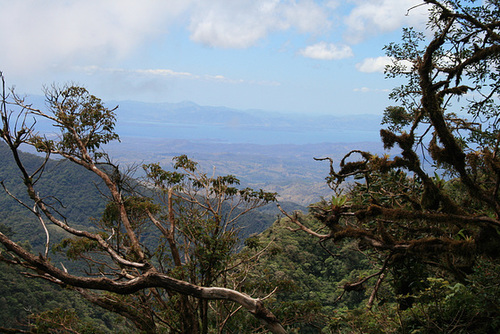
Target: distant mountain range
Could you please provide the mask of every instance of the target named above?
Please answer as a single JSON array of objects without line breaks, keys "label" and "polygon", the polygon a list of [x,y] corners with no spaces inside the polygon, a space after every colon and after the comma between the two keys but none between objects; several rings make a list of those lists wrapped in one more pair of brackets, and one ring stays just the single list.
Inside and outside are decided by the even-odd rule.
[{"label": "distant mountain range", "polygon": [[[115,142],[106,146],[114,160],[124,165],[159,162],[166,166],[170,165],[172,157],[184,154],[197,161],[209,172],[215,168],[218,174],[233,174],[240,178],[243,184],[279,192],[281,199],[306,205],[318,200],[322,196],[330,195],[331,191],[324,182],[329,170],[328,164],[314,161],[313,157],[331,156],[337,164],[343,155],[354,149],[360,149],[376,153],[382,153],[383,149],[379,139],[380,116],[348,114],[341,116],[289,114],[256,110],[238,110],[225,107],[201,106],[192,102],[170,103],[149,103],[129,101],[106,101],[108,107],[118,106],[116,131],[120,135],[121,143]],[[43,107],[43,97],[29,97],[34,105]],[[51,131],[42,121],[38,125],[45,131]]]},{"label": "distant mountain range", "polygon": [[320,115],[314,114],[288,114],[255,110],[239,110],[223,107],[201,106],[192,102],[170,103],[148,103],[128,101],[111,101],[107,104],[111,106],[118,105],[118,132],[123,136],[130,136],[146,138],[162,138],[175,139],[206,140],[229,143],[276,144],[305,144],[327,142],[346,142],[377,141],[380,122],[380,116],[372,115],[357,115],[350,113],[343,116]]},{"label": "distant mountain range", "polygon": [[[121,137],[131,137],[147,139],[179,139],[200,141],[205,142],[259,144],[267,145],[282,144],[350,143],[357,142],[378,142],[381,116],[368,114],[364,115],[357,114],[353,111],[348,111],[345,115],[339,116],[327,115],[282,113],[258,110],[240,110],[219,106],[201,106],[192,102],[168,103],[150,103],[131,101],[106,101],[107,106],[111,108],[118,106],[117,112],[117,131]],[[40,108],[45,108],[44,98],[40,96],[28,96],[27,101]],[[49,131],[43,122],[37,125]]]}]

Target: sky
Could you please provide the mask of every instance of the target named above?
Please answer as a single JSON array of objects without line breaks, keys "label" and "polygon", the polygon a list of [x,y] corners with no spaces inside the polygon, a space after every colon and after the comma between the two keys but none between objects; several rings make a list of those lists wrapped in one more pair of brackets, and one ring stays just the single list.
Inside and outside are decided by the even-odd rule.
[{"label": "sky", "polygon": [[172,102],[191,101],[201,105],[222,106],[244,110],[251,109],[285,112],[337,115],[356,114],[381,114],[389,103],[388,92],[399,83],[384,77],[383,68],[389,61],[381,48],[392,41],[398,41],[403,27],[411,26],[424,30],[428,7],[419,0],[129,0],[0,0],[0,67],[8,86],[23,94],[43,94],[43,87],[70,83],[84,86],[93,94],[107,101],[131,100],[149,102]]}]

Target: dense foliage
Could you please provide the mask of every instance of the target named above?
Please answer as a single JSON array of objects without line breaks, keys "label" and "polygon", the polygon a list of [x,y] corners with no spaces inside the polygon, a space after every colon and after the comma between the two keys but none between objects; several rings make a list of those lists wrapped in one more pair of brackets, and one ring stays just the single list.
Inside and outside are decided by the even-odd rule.
[{"label": "dense foliage", "polygon": [[[338,171],[331,158],[319,158],[330,162],[330,174],[327,180],[334,192],[334,197],[312,206],[312,214],[325,226],[322,232],[315,231],[301,218],[287,214],[290,221],[300,229],[324,241],[342,242],[348,239],[357,242],[359,248],[378,260],[374,277],[378,278],[366,306],[373,310],[377,301],[385,306],[383,312],[377,312],[376,323],[368,313],[364,318],[357,312],[348,317],[352,330],[385,332],[398,331],[449,332],[498,332],[500,313],[493,278],[497,277],[500,239],[500,172],[499,147],[500,139],[498,106],[500,39],[500,7],[497,1],[486,1],[481,4],[471,1],[445,1],[425,0],[430,12],[427,35],[410,28],[404,30],[401,43],[392,43],[385,48],[394,63],[386,68],[387,77],[405,78],[406,83],[394,89],[390,96],[397,104],[385,110],[381,135],[385,147],[394,151],[395,156],[377,156],[361,150],[352,151],[342,159]],[[364,284],[364,279],[342,286],[347,291]],[[480,290],[489,290],[495,297],[479,294]],[[488,269],[491,280],[481,272],[485,265]],[[495,321],[484,322],[484,312]],[[395,306],[387,305],[386,300],[395,301]],[[392,299],[382,292],[387,288]]]},{"label": "dense foliage", "polygon": [[[239,248],[236,222],[246,213],[275,200],[275,194],[240,187],[238,178],[205,173],[184,154],[175,158],[172,170],[153,163],[143,167],[147,175],[140,188],[110,160],[100,146],[118,138],[114,130],[115,113],[81,87],[56,88],[47,94],[48,112],[32,108],[16,95],[3,92],[1,136],[11,152],[28,196],[12,195],[29,210],[47,238],[38,256],[28,245],[14,241],[7,228],[0,235],[2,262],[25,267],[28,274],[74,290],[87,300],[123,316],[142,332],[194,333],[260,331],[284,332],[391,333],[491,333],[500,331],[500,250],[500,116],[498,105],[500,54],[500,5],[496,2],[423,0],[429,11],[428,34],[405,28],[401,43],[392,43],[385,48],[394,63],[386,69],[387,76],[406,80],[389,95],[396,104],[385,109],[381,134],[384,146],[395,154],[378,156],[359,149],[346,154],[337,169],[330,157],[317,159],[331,162],[328,182],[334,195],[310,206],[309,214],[281,210],[284,216],[267,231],[246,239],[244,250]],[[72,225],[48,189],[41,187],[53,154],[93,173],[105,187],[108,202],[94,228]],[[88,264],[87,275],[79,275],[60,267],[48,256],[50,225],[72,236],[54,247],[71,258]],[[59,131],[58,136],[37,134],[25,115],[51,120]],[[33,168],[19,150],[21,144],[33,145],[47,160]],[[48,310],[36,319],[54,318],[67,326],[79,326],[74,314]]]},{"label": "dense foliage", "polygon": [[[250,249],[259,249],[266,250],[262,255],[258,264],[252,272],[252,282],[259,282],[257,278],[263,276],[268,285],[276,287],[275,293],[269,296],[268,302],[281,320],[284,325],[290,332],[310,333],[317,333],[321,330],[328,331],[328,323],[342,310],[353,309],[364,305],[364,301],[370,295],[366,289],[358,289],[342,297],[342,290],[338,288],[349,281],[358,279],[370,274],[370,264],[371,260],[356,250],[355,244],[346,243],[336,244],[329,242],[324,243],[306,234],[290,230],[289,223],[285,217],[276,221],[271,228],[260,234],[246,240],[247,248],[242,252],[243,254]],[[300,213],[301,219],[312,226],[319,228],[320,224],[312,215]],[[255,288],[255,283],[247,284]]]},{"label": "dense foliage", "polygon": [[[46,167],[44,178],[39,181],[44,192],[49,190],[64,200],[65,206],[58,209],[74,226],[96,229],[96,224],[103,217],[109,221],[113,215],[113,207],[105,205],[106,199],[102,194],[102,184],[92,174],[76,165],[61,161],[49,160]],[[25,327],[38,313],[47,311],[55,307],[74,309],[77,314],[85,318],[86,310],[89,306],[74,293],[68,294],[67,290],[57,288],[36,279],[34,284],[28,285],[32,278],[19,279],[20,271],[7,266],[1,281],[9,282],[2,291],[2,296],[14,296],[5,303],[1,303],[4,316],[0,322],[0,327]],[[0,193],[1,208],[0,213],[5,230],[1,229],[4,234],[9,229],[9,236],[35,253],[43,252],[46,240],[45,234],[41,225],[37,223],[28,210],[24,210],[16,201],[5,193]],[[271,204],[247,213],[238,219],[233,241],[237,241],[237,247],[241,247],[241,241],[251,234],[259,233],[267,228],[275,219],[277,212],[275,205]],[[89,272],[89,267],[83,261],[74,261],[76,253],[67,253],[62,246],[69,246],[69,240],[61,241],[70,235],[49,225],[52,248],[48,255],[56,263],[62,263],[71,272]],[[23,192],[22,186],[15,182],[19,177],[16,166],[6,145],[0,143],[0,161],[2,165],[0,175],[7,188],[14,194],[25,200],[27,197]],[[157,247],[161,239],[151,226],[143,226],[141,241],[150,249]],[[28,162],[33,170],[43,162],[43,158],[27,153],[20,153],[24,161]],[[91,315],[92,320],[110,316],[102,310]],[[152,197],[151,190],[138,186],[136,181],[135,190]],[[53,303],[46,303],[47,296],[52,296]],[[297,205],[284,205],[292,211]],[[59,301],[70,301],[75,305],[71,306]],[[26,305],[33,305],[29,310],[24,309]],[[94,307],[94,312],[101,309]],[[80,201],[87,198],[91,201]],[[48,293],[38,293],[45,290]],[[115,328],[109,331],[117,332]],[[111,323],[117,323],[116,319]]]},{"label": "dense foliage", "polygon": [[[53,87],[47,91],[47,111],[33,108],[13,92],[7,93],[4,86],[1,108],[2,127],[0,136],[7,145],[18,172],[14,183],[25,190],[28,196],[11,191],[12,184],[2,183],[7,194],[36,218],[30,223],[40,226],[45,239],[43,250],[37,254],[29,245],[18,243],[10,236],[0,232],[0,240],[4,248],[0,254],[1,261],[28,269],[27,275],[41,278],[62,286],[69,286],[90,302],[125,317],[141,331],[154,333],[160,330],[174,332],[207,333],[210,327],[223,328],[227,318],[233,316],[233,311],[222,306],[213,309],[210,300],[228,299],[244,307],[261,320],[274,332],[281,333],[283,329],[275,317],[260,301],[236,290],[238,278],[231,278],[231,273],[243,266],[244,262],[234,263],[234,251],[238,246],[237,223],[246,213],[275,200],[275,194],[248,188],[239,189],[239,180],[231,175],[224,176],[202,173],[195,162],[182,155],[175,159],[173,171],[165,170],[158,164],[145,165],[146,179],[139,182],[131,180],[130,176],[111,161],[101,146],[119,137],[114,131],[115,118],[114,109],[109,109],[97,98],[81,87]],[[57,156],[65,163],[72,163],[93,174],[101,186],[100,195],[92,198],[99,201],[105,196],[107,204],[98,220],[95,216],[96,212],[86,212],[87,224],[80,225],[62,210],[71,198],[57,198],[55,189],[43,186],[43,180],[50,175],[51,156]],[[85,272],[76,271],[49,257],[50,249],[65,253],[68,258],[87,266]],[[37,166],[32,166],[33,159],[20,151],[21,145],[30,145],[46,157]],[[36,118],[53,122],[56,132],[41,134],[35,130]],[[54,245],[53,229],[70,237]],[[211,314],[215,310],[215,323],[211,323]]]},{"label": "dense foliage", "polygon": [[[414,261],[393,268],[385,273],[384,285],[377,286],[379,279],[377,275],[384,259],[379,252],[373,252],[354,241],[334,242],[330,240],[320,240],[299,230],[291,229],[289,218],[282,218],[266,231],[246,240],[247,247],[242,254],[249,249],[266,249],[257,265],[251,273],[253,280],[245,287],[253,290],[268,287],[257,284],[255,278],[264,276],[269,285],[276,287],[276,291],[266,299],[289,332],[308,333],[491,333],[497,332],[500,324],[500,287],[497,282],[500,278],[500,264],[497,259],[479,258],[473,266],[470,273],[465,280],[458,280],[447,272],[430,269]],[[314,229],[321,229],[322,224],[311,214],[300,214],[296,217]],[[414,290],[404,294],[400,291],[409,281]],[[404,309],[400,306],[403,300],[412,304]],[[375,287],[377,299],[372,300]]]},{"label": "dense foliage", "polygon": [[[126,333],[133,329],[124,319],[115,314],[104,311],[81,298],[79,294],[73,291],[62,289],[56,285],[24,276],[18,268],[0,262],[0,307],[0,328],[16,328],[20,330],[30,330],[37,333],[45,333],[57,330],[71,329],[79,333]],[[55,315],[62,316],[63,312],[66,318],[57,320]]]}]

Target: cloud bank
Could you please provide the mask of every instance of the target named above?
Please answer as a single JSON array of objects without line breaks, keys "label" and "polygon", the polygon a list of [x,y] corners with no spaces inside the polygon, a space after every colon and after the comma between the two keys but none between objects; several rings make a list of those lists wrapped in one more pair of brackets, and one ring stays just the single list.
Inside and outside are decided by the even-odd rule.
[{"label": "cloud bank", "polygon": [[273,32],[284,31],[293,28],[302,33],[316,33],[331,27],[326,8],[312,1],[289,1],[267,0],[242,0],[238,1],[228,0],[212,0],[204,2],[200,0],[194,8],[189,27],[192,40],[211,47],[232,48],[247,48],[253,45]]},{"label": "cloud bank", "polygon": [[[3,50],[0,56],[1,68],[22,73],[68,67],[76,64],[87,65],[109,66],[134,54],[140,53],[140,49],[152,41],[159,41],[175,27],[189,34],[191,41],[213,48],[245,49],[257,45],[273,34],[289,34],[285,38],[290,39],[296,37],[323,41],[309,46],[295,45],[295,49],[302,56],[316,59],[333,60],[348,58],[354,55],[350,46],[371,35],[398,29],[402,24],[420,25],[426,17],[426,5],[412,9],[409,16],[404,15],[421,0],[354,0],[347,2],[336,0],[179,0],[160,1],[154,0],[94,0],[78,1],[0,0],[0,44]],[[327,40],[343,38],[343,43],[333,44]],[[368,63],[359,70],[370,71]]]},{"label": "cloud bank", "polygon": [[356,43],[370,36],[396,30],[403,26],[424,27],[428,17],[428,6],[420,6],[423,1],[415,0],[354,0],[355,6],[345,20],[346,28],[346,39]]},{"label": "cloud bank", "polygon": [[189,1],[175,0],[164,2],[145,0],[140,2],[132,0],[110,1],[91,0],[83,1],[49,1],[24,0],[14,1],[2,0],[0,15],[0,44],[4,51],[0,56],[0,60],[3,66],[14,67],[19,70],[30,71],[37,68],[52,66],[56,63],[72,62],[83,59],[89,62],[104,62],[108,59],[114,59],[126,56],[152,36],[166,32],[170,23],[174,18],[185,10]]}]

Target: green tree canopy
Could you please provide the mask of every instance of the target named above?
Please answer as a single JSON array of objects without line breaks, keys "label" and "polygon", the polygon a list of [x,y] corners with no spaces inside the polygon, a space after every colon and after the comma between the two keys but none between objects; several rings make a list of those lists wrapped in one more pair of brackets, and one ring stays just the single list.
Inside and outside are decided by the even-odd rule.
[{"label": "green tree canopy", "polygon": [[[323,233],[313,230],[298,217],[288,214],[289,219],[301,229],[323,240],[357,240],[360,249],[373,252],[379,259],[375,288],[368,303],[371,308],[376,298],[377,292],[385,278],[391,275],[391,284],[399,299],[400,310],[411,308],[416,299],[411,296],[428,287],[427,277],[439,275],[466,283],[479,257],[494,264],[500,255],[500,167],[499,148],[500,140],[498,92],[500,85],[500,4],[496,1],[449,1],[425,0],[422,5],[430,8],[427,32],[418,32],[411,28],[404,29],[401,43],[392,43],[384,48],[393,63],[386,68],[387,77],[404,79],[405,83],[394,89],[389,97],[396,103],[384,111],[383,124],[387,127],[380,132],[385,148],[392,149],[391,155],[377,156],[361,150],[353,151],[342,158],[338,169],[331,158],[319,158],[330,162],[330,172],[327,181],[335,193],[334,197],[312,206],[313,215],[327,228]],[[348,290],[365,283],[364,279],[343,286]]]},{"label": "green tree canopy", "polygon": [[[238,188],[239,180],[233,176],[208,175],[200,171],[196,163],[184,156],[176,157],[173,172],[164,170],[157,163],[144,166],[148,176],[142,183],[130,182],[130,177],[119,169],[102,149],[102,145],[119,138],[114,129],[116,118],[114,110],[107,108],[100,99],[90,94],[85,88],[73,86],[53,87],[46,91],[47,111],[34,108],[12,91],[7,94],[3,77],[0,73],[3,89],[0,113],[2,120],[1,138],[7,145],[19,171],[21,181],[28,195],[28,199],[20,199],[3,187],[18,203],[36,217],[46,236],[45,251],[37,256],[28,248],[13,241],[5,227],[0,234],[1,251],[0,260],[29,269],[29,276],[41,278],[74,290],[93,303],[128,318],[140,331],[151,333],[166,331],[176,333],[208,333],[211,327],[221,331],[227,319],[243,307],[265,324],[270,331],[280,334],[284,331],[278,320],[264,305],[262,301],[238,290],[238,273],[246,261],[233,259],[238,238],[235,222],[245,213],[275,200],[275,193]],[[96,220],[94,228],[78,228],[56,209],[65,199],[54,199],[48,188],[43,190],[38,186],[45,173],[45,168],[51,156],[56,156],[76,164],[95,174],[104,186],[102,194],[107,197],[108,203],[101,220]],[[51,248],[57,251],[64,251],[69,259],[88,263],[87,276],[68,271],[64,264],[59,265],[51,261],[48,253]],[[34,169],[26,167],[19,149],[22,144],[32,145],[41,153],[45,154],[45,160]],[[56,133],[41,134],[36,131],[36,122],[28,123],[31,118],[52,121]],[[72,236],[57,245],[53,245],[49,234],[52,228],[59,229]],[[73,327],[74,316],[69,314],[60,318],[68,321],[68,326]],[[218,300],[232,301],[231,306],[221,306]]]}]

